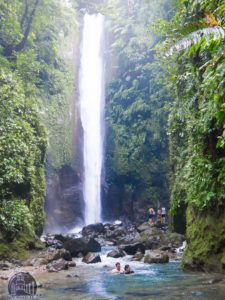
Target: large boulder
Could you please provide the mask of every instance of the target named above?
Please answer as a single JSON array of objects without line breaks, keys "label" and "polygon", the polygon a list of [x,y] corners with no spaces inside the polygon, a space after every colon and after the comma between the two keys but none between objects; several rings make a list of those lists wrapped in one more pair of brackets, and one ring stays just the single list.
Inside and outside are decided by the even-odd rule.
[{"label": "large boulder", "polygon": [[119,246],[119,250],[125,251],[128,255],[133,255],[137,253],[138,252],[145,253],[145,246],[141,243],[133,243],[135,244],[121,245]]},{"label": "large boulder", "polygon": [[66,261],[72,261],[72,257],[70,253],[70,252],[65,249],[54,249],[50,248],[46,250],[39,253],[38,256],[35,257],[30,259],[26,262],[25,261],[25,265],[33,266],[37,267],[35,266],[45,265],[57,260],[62,259],[63,259]]},{"label": "large boulder", "polygon": [[130,259],[133,261],[141,261],[143,259],[144,255],[142,252],[138,252]]},{"label": "large boulder", "polygon": [[139,233],[135,231],[131,233],[129,233],[123,237],[118,240],[117,243],[118,245],[123,244],[123,245],[126,244],[130,244],[139,243],[141,239],[141,237]]},{"label": "large boulder", "polygon": [[101,262],[101,259],[99,254],[93,253],[89,252],[91,253],[86,254],[82,260],[82,262],[84,262],[88,264],[91,264]]},{"label": "large boulder", "polygon": [[107,255],[107,257],[118,258],[126,256],[125,255],[124,251],[117,249],[119,250],[114,250],[110,251]]},{"label": "large boulder", "polygon": [[101,250],[101,246],[95,239],[91,238],[76,238],[74,239],[68,239],[63,245],[63,247],[71,253],[72,257],[76,257],[79,253],[82,253],[84,255],[85,255],[89,252],[100,252]]},{"label": "large boulder", "polygon": [[144,257],[144,263],[153,264],[153,263],[155,264],[159,263],[157,264],[162,264],[170,262],[169,261],[169,256],[166,254],[162,252],[158,251],[151,251],[149,254]]},{"label": "large boulder", "polygon": [[121,237],[126,235],[126,231],[124,227],[120,226],[122,227],[115,228],[114,230],[107,230],[106,234],[106,238],[109,239],[119,239]]},{"label": "large boulder", "polygon": [[169,232],[169,231],[165,233],[165,237],[164,244],[166,244],[172,247],[172,248],[176,248],[181,247],[183,243],[185,240],[185,239],[184,235],[177,233],[173,232]]},{"label": "large boulder", "polygon": [[151,225],[150,226],[148,222],[147,222],[145,223],[144,223],[140,225],[137,227],[137,231],[140,232],[146,231],[152,228]]},{"label": "large boulder", "polygon": [[91,224],[87,226],[83,227],[82,231],[82,235],[85,236],[87,236],[96,237],[105,233],[105,229],[102,223],[98,223],[94,224]]},{"label": "large boulder", "polygon": [[69,266],[67,261],[65,261],[62,257],[61,259],[54,261],[51,263],[49,263],[46,267],[46,268],[48,271],[49,272],[57,272],[63,270],[68,270]]},{"label": "large boulder", "polygon": [[63,248],[63,244],[62,241],[61,241],[53,235],[46,235],[41,237],[41,241],[45,243],[46,247],[49,247],[57,249],[61,249]]}]

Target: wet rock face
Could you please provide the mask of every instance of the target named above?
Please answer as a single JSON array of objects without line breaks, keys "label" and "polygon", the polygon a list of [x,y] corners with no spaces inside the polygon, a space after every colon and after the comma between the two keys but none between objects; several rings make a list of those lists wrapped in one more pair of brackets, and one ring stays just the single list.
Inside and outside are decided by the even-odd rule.
[{"label": "wet rock face", "polygon": [[187,210],[187,237],[188,243],[183,255],[182,266],[185,270],[210,272],[225,273],[225,208],[223,207],[216,209],[210,210],[203,214],[198,212],[195,208],[190,206]]},{"label": "wet rock face", "polygon": [[99,254],[93,253],[90,253],[86,254],[82,260],[82,262],[89,264],[91,264],[101,262],[101,259]]},{"label": "wet rock face", "polygon": [[45,228],[45,232],[54,232],[60,229],[62,231],[67,232],[82,220],[83,216],[84,206],[82,194],[82,186],[80,177],[79,172],[75,170],[69,166],[63,166],[54,177],[47,176],[47,192],[45,204],[45,209],[47,216],[46,224]]}]

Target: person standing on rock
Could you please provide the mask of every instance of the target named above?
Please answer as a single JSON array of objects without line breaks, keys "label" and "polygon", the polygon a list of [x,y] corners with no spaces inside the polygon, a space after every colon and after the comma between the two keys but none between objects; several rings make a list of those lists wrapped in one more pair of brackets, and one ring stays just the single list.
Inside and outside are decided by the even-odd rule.
[{"label": "person standing on rock", "polygon": [[154,225],[155,221],[154,222],[155,214],[155,210],[152,208],[150,208],[149,211],[149,223],[150,225]]},{"label": "person standing on rock", "polygon": [[163,206],[161,212],[162,210],[162,223],[165,224],[166,222],[166,208],[164,207]]},{"label": "person standing on rock", "polygon": [[162,223],[162,211],[163,210],[159,209],[157,211],[157,225],[161,225]]}]

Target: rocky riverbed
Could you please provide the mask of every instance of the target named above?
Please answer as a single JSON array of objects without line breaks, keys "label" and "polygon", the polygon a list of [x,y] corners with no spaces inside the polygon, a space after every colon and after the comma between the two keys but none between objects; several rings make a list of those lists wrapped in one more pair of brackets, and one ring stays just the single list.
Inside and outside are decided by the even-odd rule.
[{"label": "rocky riverbed", "polygon": [[142,261],[145,263],[168,263],[170,259],[178,259],[176,249],[181,246],[185,239],[182,235],[174,233],[170,233],[165,226],[160,228],[151,226],[147,223],[137,226],[130,224],[124,225],[122,222],[118,221],[113,224],[104,224],[100,223],[89,225],[83,228],[81,232],[77,234],[69,234],[65,235],[59,234],[48,234],[40,237],[45,246],[44,250],[37,252],[31,253],[31,257],[27,260],[23,262],[15,260],[0,262],[0,269],[5,270],[17,267],[28,267],[41,268],[50,272],[57,272],[63,270],[67,270],[76,266],[72,258],[82,258],[82,261],[87,264],[101,262],[101,249],[105,246],[115,246],[113,250],[108,253],[108,257],[120,258],[131,254],[131,261]]},{"label": "rocky riverbed", "polygon": [[[132,224],[124,224],[119,221],[112,224],[95,224],[84,227],[80,233],[64,235],[60,234],[47,234],[41,238],[46,247],[41,251],[33,252],[28,260],[22,262],[15,260],[0,262],[0,299],[5,299],[9,279],[17,272],[29,272],[36,280],[39,293],[44,294],[46,299],[58,299],[66,293],[66,299],[74,299],[74,295],[79,299],[141,299],[169,299],[166,290],[163,295],[160,286],[165,282],[164,288],[172,289],[171,299],[183,299],[192,293],[203,293],[206,285],[211,297],[215,286],[223,293],[224,276],[215,274],[209,275],[204,274],[196,275],[185,273],[179,270],[179,260],[182,254],[175,250],[180,247],[184,240],[184,236],[178,234],[170,233],[165,226],[160,228],[152,227],[146,223],[136,226]],[[110,271],[118,260],[123,265],[129,263],[136,273],[128,279],[113,276]],[[184,298],[178,297],[177,280],[184,283]],[[198,299],[211,299],[200,297]],[[153,298],[148,297],[153,293]],[[224,299],[219,297],[215,299]]]}]

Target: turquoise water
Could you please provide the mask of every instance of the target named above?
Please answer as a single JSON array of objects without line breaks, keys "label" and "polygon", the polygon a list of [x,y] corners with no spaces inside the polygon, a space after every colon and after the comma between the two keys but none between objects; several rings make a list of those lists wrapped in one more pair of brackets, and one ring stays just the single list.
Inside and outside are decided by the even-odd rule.
[{"label": "turquoise water", "polygon": [[[133,275],[112,274],[111,270],[114,264],[118,260],[112,259],[103,259],[102,263],[91,265],[78,264],[77,268],[74,269],[80,278],[64,278],[51,286],[51,288],[41,290],[44,298],[49,300],[56,299],[102,300],[135,300],[139,299],[148,300],[199,300],[225,300],[225,287],[221,284],[211,284],[210,281],[219,276],[214,274],[194,273],[187,273],[180,270],[178,261],[163,265],[148,265],[141,263],[133,262],[129,262],[135,272]],[[125,260],[120,261],[122,265],[128,262],[129,258]]]},{"label": "turquoise water", "polygon": [[[165,265],[155,264],[150,265],[139,262],[134,262],[130,261],[130,257],[119,259],[107,258],[106,254],[110,249],[106,248],[101,254],[102,262],[92,265],[86,265],[77,260],[77,267],[66,271],[62,271],[58,273],[44,273],[35,278],[39,282],[43,283],[43,287],[38,289],[38,294],[42,295],[41,299],[52,300],[62,299],[69,300],[139,300],[137,299],[149,300],[225,300],[225,283],[211,284],[212,279],[218,279],[222,275],[199,273],[187,273],[180,270],[179,266],[179,262],[171,262]],[[116,274],[112,274],[111,271],[117,261],[120,261],[122,266],[129,263],[135,273],[131,275]],[[0,289],[0,300],[6,299],[6,285]],[[68,274],[75,276],[67,278]]]}]

